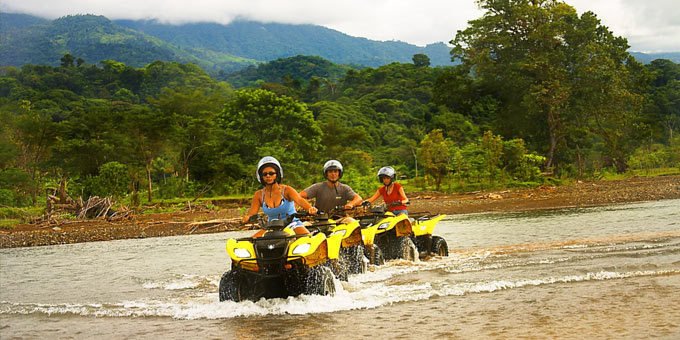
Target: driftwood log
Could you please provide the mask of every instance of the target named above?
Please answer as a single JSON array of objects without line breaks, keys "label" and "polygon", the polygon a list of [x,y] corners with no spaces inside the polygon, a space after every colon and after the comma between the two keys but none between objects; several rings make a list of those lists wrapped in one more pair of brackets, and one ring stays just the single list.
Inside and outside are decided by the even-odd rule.
[{"label": "driftwood log", "polygon": [[189,229],[189,234],[192,234],[197,231],[202,230],[210,230],[223,228],[226,230],[230,230],[229,226],[238,225],[240,222],[240,218],[231,218],[227,219],[218,219],[206,221],[193,222],[185,226]]},{"label": "driftwood log", "polygon": [[109,221],[126,219],[132,217],[133,212],[125,207],[117,211],[112,208],[114,203],[111,197],[105,197],[101,198],[97,196],[93,196],[84,201],[80,196],[76,201],[67,196],[64,200],[54,195],[47,195],[46,209],[43,221],[49,224],[54,222],[54,214],[58,212],[67,212],[75,215],[77,219],[89,219],[104,218]]}]

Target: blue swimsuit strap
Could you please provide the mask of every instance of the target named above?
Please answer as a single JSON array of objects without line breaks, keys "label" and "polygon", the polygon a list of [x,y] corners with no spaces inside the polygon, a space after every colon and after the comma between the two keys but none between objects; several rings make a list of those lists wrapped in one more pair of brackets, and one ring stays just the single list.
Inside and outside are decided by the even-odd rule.
[{"label": "blue swimsuit strap", "polygon": [[265,194],[265,189],[263,188],[261,192],[262,206],[263,210],[265,207],[269,209],[273,209],[277,208],[283,204],[285,200],[284,191],[285,193],[285,187],[287,186],[281,185],[281,200],[279,206],[273,208],[269,208],[266,204],[265,197],[264,192]]}]

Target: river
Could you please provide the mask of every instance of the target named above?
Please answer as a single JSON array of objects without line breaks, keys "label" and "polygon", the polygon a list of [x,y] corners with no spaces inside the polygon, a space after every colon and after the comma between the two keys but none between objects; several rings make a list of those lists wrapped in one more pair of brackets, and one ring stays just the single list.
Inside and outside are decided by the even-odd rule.
[{"label": "river", "polygon": [[434,231],[448,241],[451,255],[418,262],[392,261],[365,274],[350,276],[349,282],[340,283],[335,296],[309,296],[235,303],[218,301],[217,283],[230,262],[224,248],[226,238],[245,236],[243,232],[112,241],[25,248],[0,249],[0,338],[133,338],[137,339],[220,338],[232,339],[373,337],[378,338],[571,338],[594,337],[619,338],[680,338],[680,199],[611,206],[521,213],[476,214],[447,216]]}]

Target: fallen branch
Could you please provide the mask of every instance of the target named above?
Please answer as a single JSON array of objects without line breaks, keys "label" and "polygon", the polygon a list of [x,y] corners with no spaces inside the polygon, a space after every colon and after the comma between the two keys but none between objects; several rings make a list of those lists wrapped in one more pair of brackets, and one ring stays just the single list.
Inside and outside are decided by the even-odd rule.
[{"label": "fallen branch", "polygon": [[233,224],[237,224],[240,222],[240,218],[231,218],[229,219],[219,219],[206,221],[194,222],[187,225],[186,227],[190,229],[189,234],[192,234],[200,229],[205,230],[209,230],[221,227],[225,227],[225,230],[228,230],[228,226]]}]

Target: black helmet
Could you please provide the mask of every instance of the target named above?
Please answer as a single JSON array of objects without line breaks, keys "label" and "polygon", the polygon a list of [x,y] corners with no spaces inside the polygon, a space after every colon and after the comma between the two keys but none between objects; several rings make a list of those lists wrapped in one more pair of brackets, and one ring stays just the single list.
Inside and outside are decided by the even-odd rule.
[{"label": "black helmet", "polygon": [[341,179],[343,174],[343,167],[341,163],[339,161],[335,160],[329,160],[324,164],[323,169],[324,178],[328,179],[327,178],[327,171],[332,170],[338,170],[339,172],[339,178],[337,179]]},{"label": "black helmet", "polygon": [[266,156],[261,159],[258,163],[256,174],[256,177],[259,183],[264,184],[262,173],[262,169],[267,166],[270,166],[274,168],[277,174],[276,181],[277,183],[281,183],[283,177],[283,173],[282,168],[279,162],[276,158],[270,156]]}]

